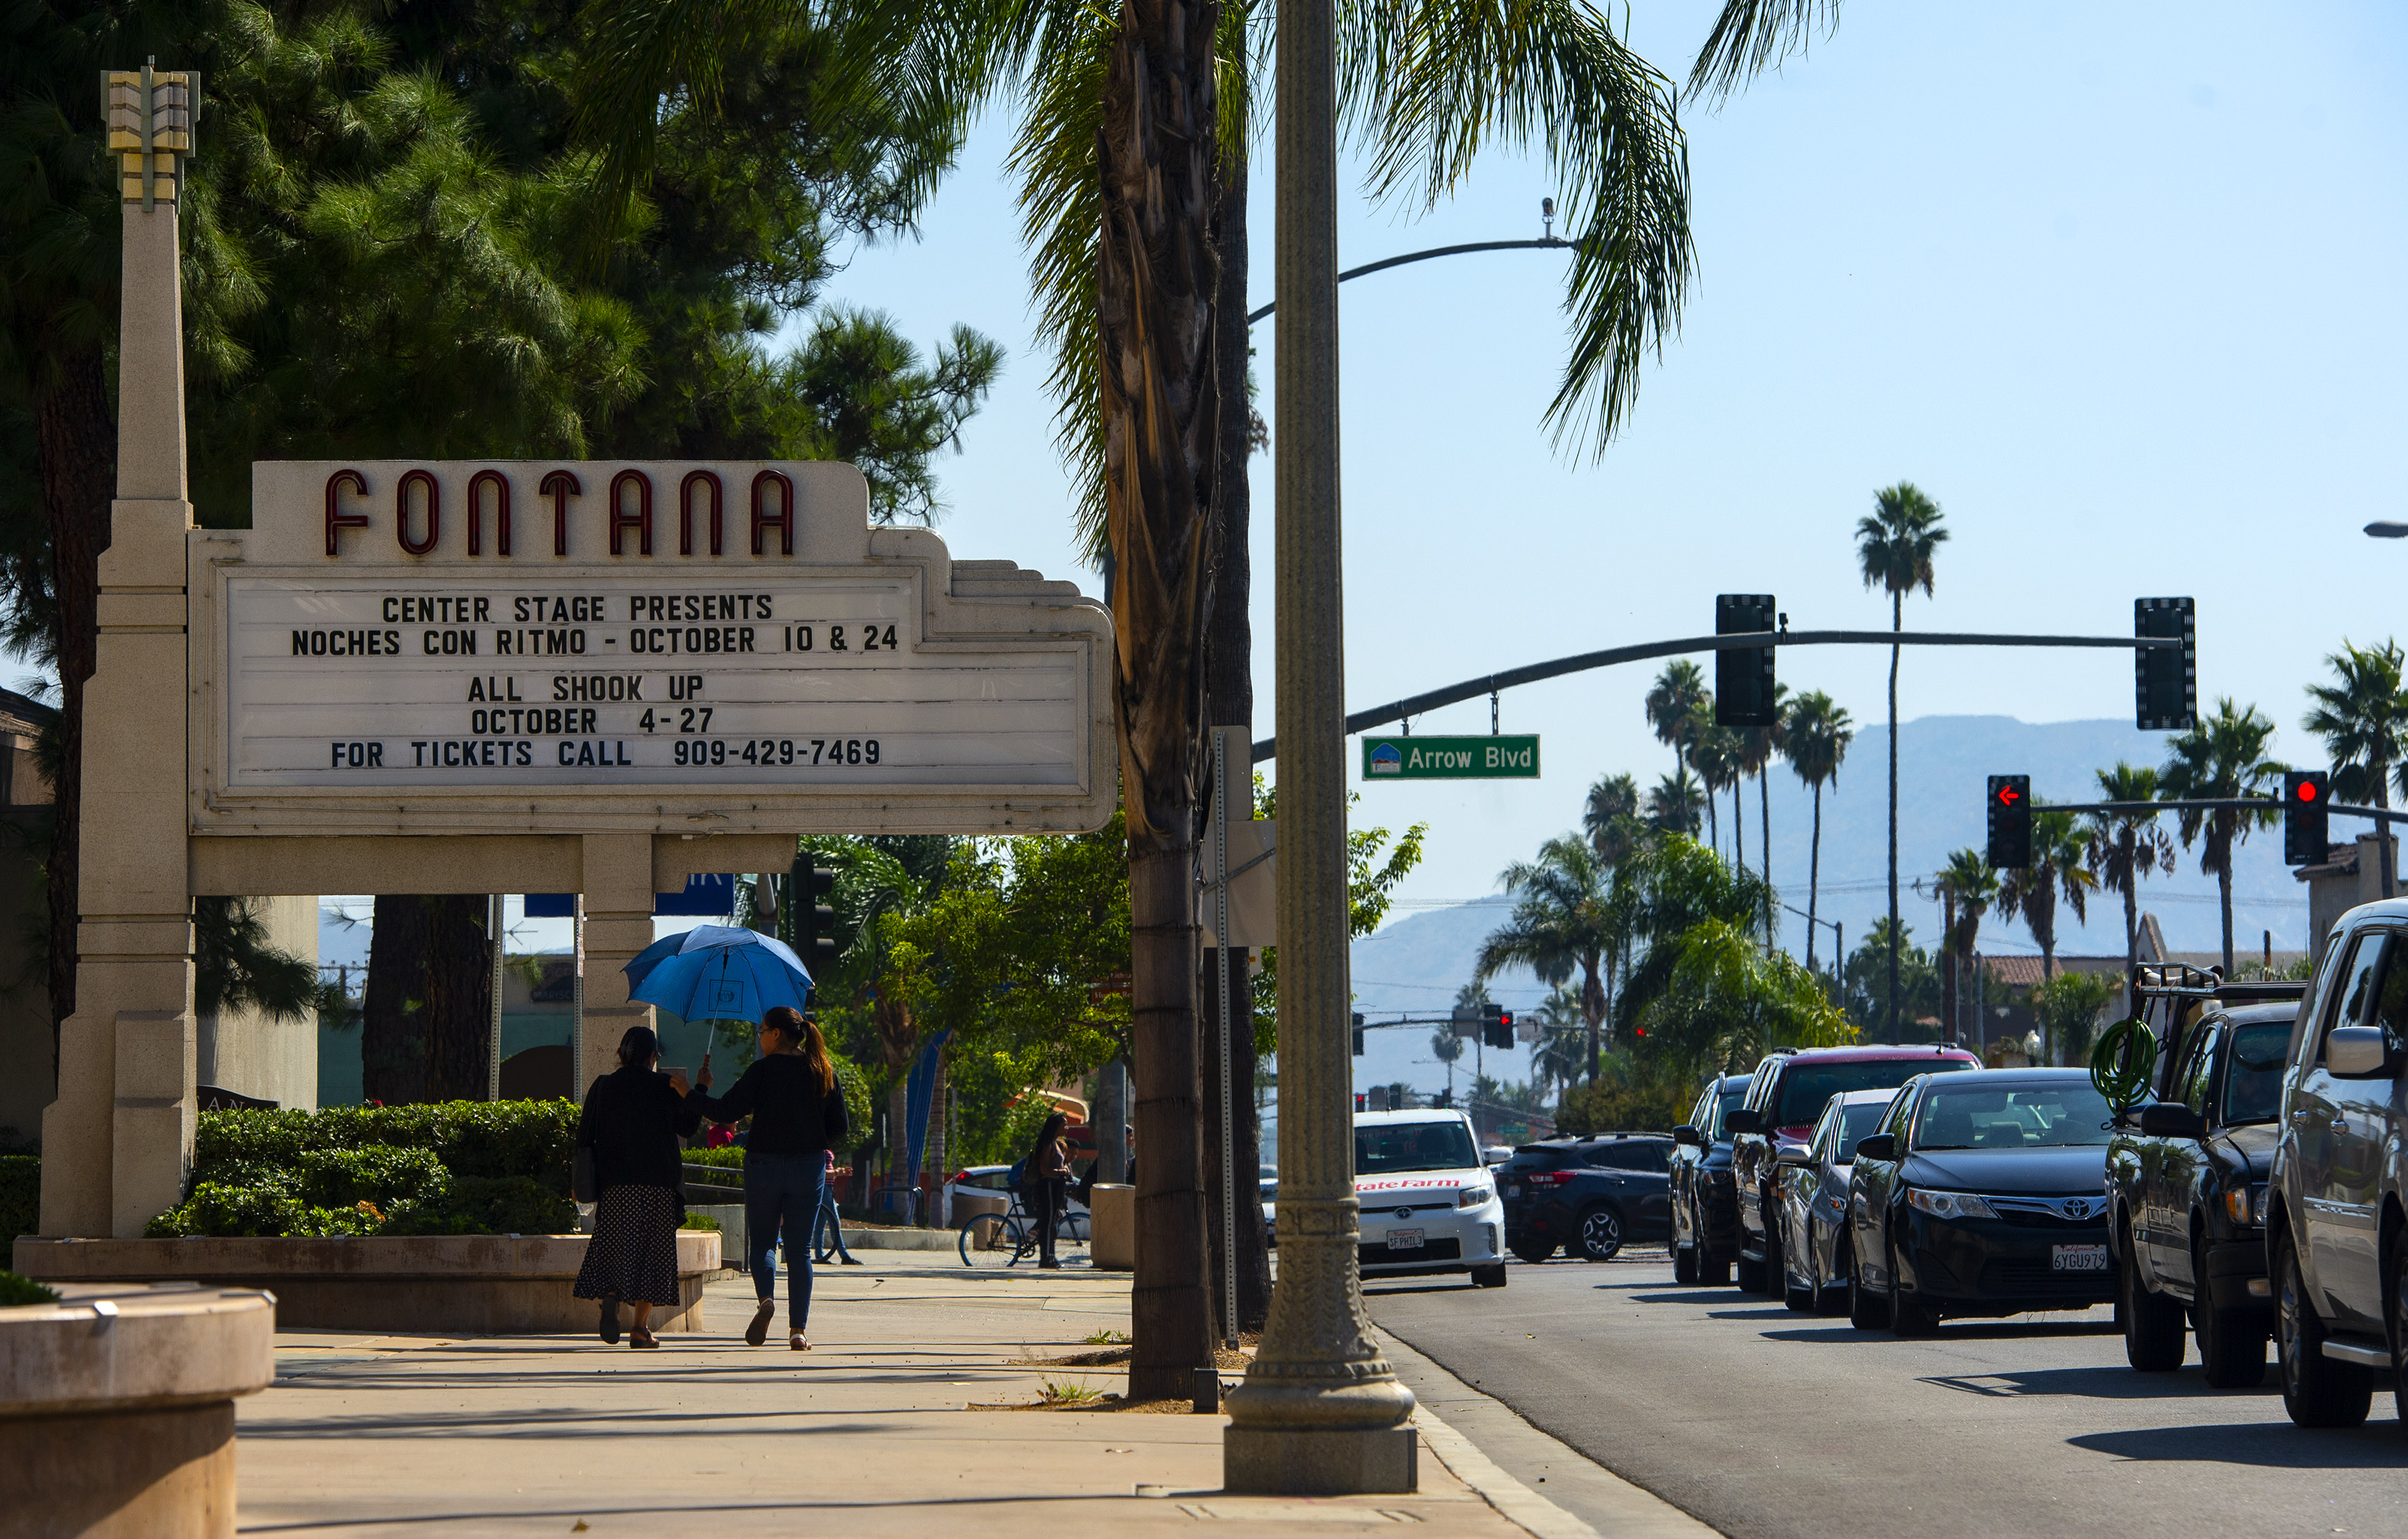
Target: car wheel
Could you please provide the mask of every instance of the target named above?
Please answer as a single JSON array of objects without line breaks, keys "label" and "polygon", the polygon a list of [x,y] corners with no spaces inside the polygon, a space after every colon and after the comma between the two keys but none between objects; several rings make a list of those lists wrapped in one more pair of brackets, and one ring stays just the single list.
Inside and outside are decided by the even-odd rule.
[{"label": "car wheel", "polygon": [[1730,1262],[1727,1258],[1716,1257],[1708,1250],[1702,1240],[1698,1244],[1698,1259],[1697,1281],[1702,1286],[1718,1287],[1727,1286],[1730,1281]]},{"label": "car wheel", "polygon": [[1903,1271],[1895,1245],[1889,1255],[1889,1309],[1891,1330],[1900,1338],[1928,1337],[1936,1333],[1940,1321],[1940,1313],[1936,1306],[1907,1295],[1901,1285]]},{"label": "car wheel", "polygon": [[2140,1276],[2137,1235],[2128,1224],[2123,1228],[2127,1240],[2119,1279],[2118,1310],[2129,1366],[2143,1373],[2171,1372],[2181,1368],[2186,1348],[2184,1309],[2178,1302],[2150,1290]]},{"label": "car wheel", "polygon": [[1761,1288],[1766,1297],[1777,1299],[1783,1296],[1786,1287],[1786,1273],[1780,1230],[1777,1220],[1767,1224],[1764,1244],[1764,1260]]},{"label": "car wheel", "polygon": [[[1783,1272],[1781,1292],[1784,1304],[1792,1313],[1805,1314],[1813,1312],[1817,1295],[1811,1274],[1813,1260],[1811,1243],[1806,1248],[1804,1259],[1810,1270],[1809,1275],[1803,1282],[1792,1274],[1785,1264]],[[1796,1254],[1797,1247],[1784,1245],[1784,1260]]]},{"label": "car wheel", "polygon": [[1470,1270],[1470,1279],[1474,1287],[1499,1288],[1507,1287],[1507,1269],[1501,1262],[1494,1265],[1475,1267]]},{"label": "car wheel", "polygon": [[1696,1245],[1675,1247],[1672,1258],[1674,1281],[1677,1285],[1693,1286],[1699,1281],[1698,1255]]},{"label": "car wheel", "polygon": [[2192,1310],[2197,1344],[2209,1385],[2222,1388],[2248,1388],[2263,1383],[2269,1332],[2261,1312],[2214,1308],[2207,1284],[2204,1245],[2194,1245],[2193,1273],[2200,1302]]},{"label": "car wheel", "polygon": [[2404,1428],[2408,1426],[2408,1374],[2401,1374],[2402,1354],[2408,1354],[2408,1230],[2398,1230],[2393,1233],[2388,1255],[2386,1324],[2394,1367],[2395,1411]]},{"label": "car wheel", "polygon": [[2293,1240],[2286,1233],[2277,1249],[2275,1285],[2277,1303],[2275,1334],[2282,1391],[2286,1412],[2296,1425],[2305,1428],[2349,1428],[2363,1424],[2371,1406],[2372,1383],[2365,1368],[2324,1357],[2322,1347],[2327,1332],[2309,1301]]},{"label": "car wheel", "polygon": [[1590,1261],[1600,1262],[1612,1259],[1623,1246],[1623,1225],[1620,1214],[1611,1206],[1601,1205],[1585,1211],[1580,1218],[1578,1246],[1583,1258]]},{"label": "car wheel", "polygon": [[1822,1282],[1816,1291],[1815,1312],[1821,1316],[1842,1312],[1847,1306],[1850,1273],[1845,1234],[1834,1236],[1832,1250],[1835,1275]]},{"label": "car wheel", "polygon": [[1553,1241],[1542,1241],[1533,1236],[1522,1235],[1510,1240],[1510,1247],[1513,1255],[1525,1263],[1534,1265],[1545,1262],[1556,1252],[1557,1244]]},{"label": "car wheel", "polygon": [[1850,1324],[1857,1330],[1871,1330],[1885,1326],[1888,1316],[1886,1301],[1871,1291],[1862,1279],[1861,1259],[1856,1254],[1852,1234],[1849,1240],[1849,1260],[1846,1270],[1846,1293]]},{"label": "car wheel", "polygon": [[1736,1259],[1736,1285],[1742,1292],[1747,1294],[1759,1294],[1765,1291],[1765,1263],[1761,1260],[1752,1260],[1742,1253]]}]

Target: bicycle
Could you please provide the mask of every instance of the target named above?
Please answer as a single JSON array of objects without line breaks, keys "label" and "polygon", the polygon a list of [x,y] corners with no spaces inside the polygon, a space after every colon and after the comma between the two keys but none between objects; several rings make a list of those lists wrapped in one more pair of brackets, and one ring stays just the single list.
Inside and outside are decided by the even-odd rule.
[{"label": "bicycle", "polygon": [[[1035,1215],[1028,1212],[1019,1192],[1012,1192],[1007,1212],[972,1215],[958,1225],[958,1250],[964,1264],[970,1267],[1034,1265],[1039,1256],[1038,1230]],[[1054,1253],[1064,1265],[1087,1265],[1088,1225],[1085,1215],[1065,1213],[1057,1224]]]}]

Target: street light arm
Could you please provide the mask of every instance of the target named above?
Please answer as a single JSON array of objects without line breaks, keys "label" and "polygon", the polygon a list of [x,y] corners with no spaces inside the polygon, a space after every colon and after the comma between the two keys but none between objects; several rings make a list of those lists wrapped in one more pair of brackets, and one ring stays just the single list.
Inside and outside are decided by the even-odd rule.
[{"label": "street light arm", "polygon": [[[1539,239],[1503,240],[1456,244],[1387,258],[1343,271],[1339,275],[1339,282],[1394,267],[1444,256],[1493,251],[1528,249],[1570,249],[1574,243],[1561,238],[1552,237]],[[1250,326],[1273,313],[1276,308],[1275,300],[1249,312],[1247,319]]]}]

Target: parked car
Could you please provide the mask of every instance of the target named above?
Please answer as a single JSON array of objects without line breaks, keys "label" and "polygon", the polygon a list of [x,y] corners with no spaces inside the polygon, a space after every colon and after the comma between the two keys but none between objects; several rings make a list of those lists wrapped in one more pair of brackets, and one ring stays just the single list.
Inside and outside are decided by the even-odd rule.
[{"label": "parked car", "polygon": [[1259,1176],[1259,1200],[1268,1247],[1276,1249],[1275,1206],[1277,1195],[1277,1177],[1273,1172]]},{"label": "parked car", "polygon": [[1676,1284],[1727,1285],[1738,1249],[1737,1204],[1731,1172],[1731,1137],[1725,1126],[1726,1115],[1742,1104],[1751,1080],[1745,1075],[1726,1075],[1708,1081],[1687,1123],[1673,1129],[1675,1145],[1670,1158],[1669,1194],[1672,1211],[1671,1248]]},{"label": "parked car", "polygon": [[2408,901],[2389,899],[2350,910],[2333,926],[2290,1041],[2266,1218],[2279,1373],[2286,1412],[2300,1427],[2351,1427],[2364,1421],[2375,1385],[2388,1377],[2403,1421],[2408,1421],[2408,1375],[2398,1372],[2396,1349],[2408,1345],[2408,1175],[2402,1170],[2408,1114],[2401,1101],[2401,1072],[2408,1064]]},{"label": "parked car", "polygon": [[1609,1133],[1584,1139],[1552,1140],[1522,1146],[1496,1172],[1504,1199],[1507,1239],[1513,1254],[1531,1265],[1546,1260],[1560,1247],[1584,1260],[1609,1260],[1628,1243],[1665,1240],[1670,1233],[1670,1161],[1673,1142],[1663,1134]]},{"label": "parked car", "polygon": [[1879,1131],[1859,1142],[1849,1186],[1849,1295],[1851,1322],[1862,1330],[1886,1323],[1899,1336],[1929,1335],[1947,1316],[1994,1316],[2033,1310],[2080,1309],[2113,1301],[2117,1282],[2107,1243],[2109,1222],[2103,1180],[2112,1110],[2086,1070],[2018,1069],[1920,1075],[1901,1087]]},{"label": "parked car", "polygon": [[1360,1273],[1367,1277],[1468,1273],[1475,1287],[1506,1287],[1503,1215],[1492,1176],[1481,1160],[1469,1117],[1459,1111],[1426,1109],[1355,1115],[1354,1125]]},{"label": "parked car", "polygon": [[1781,1150],[1777,1214],[1781,1227],[1784,1301],[1793,1312],[1829,1313],[1844,1307],[1848,1252],[1846,1243],[1849,1182],[1858,1141],[1877,1131],[1897,1095],[1892,1089],[1842,1092],[1831,1098],[1805,1144]]},{"label": "parked car", "polygon": [[2186,1310],[2210,1384],[2224,1388],[2253,1388],[2263,1381],[2274,1314],[2261,1219],[2278,1129],[2286,1051],[2305,985],[2294,983],[2233,984],[2188,968],[2143,968],[2132,992],[2140,1010],[2163,1016],[2164,1044],[2153,1081],[2155,1101],[2120,1119],[2107,1144],[2106,1192],[2115,1210],[2109,1236],[2123,1290],[2118,1302],[2128,1360],[2135,1369],[2158,1373],[2180,1367],[2185,1358]]},{"label": "parked car", "polygon": [[1802,1146],[1831,1096],[1858,1089],[1893,1088],[1924,1072],[1975,1071],[1982,1066],[1971,1053],[1947,1046],[1862,1045],[1776,1052],[1760,1062],[1742,1106],[1726,1115],[1725,1127],[1733,1136],[1732,1168],[1739,1221],[1738,1282],[1742,1290],[1778,1296],[1784,1275],[1774,1192],[1778,1155],[1783,1147]]}]

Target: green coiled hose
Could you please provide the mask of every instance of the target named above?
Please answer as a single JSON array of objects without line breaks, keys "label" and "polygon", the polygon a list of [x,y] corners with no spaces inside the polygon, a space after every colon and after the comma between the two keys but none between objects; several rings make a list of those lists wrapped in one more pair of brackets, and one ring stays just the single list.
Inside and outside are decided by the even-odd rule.
[{"label": "green coiled hose", "polygon": [[2129,1016],[2109,1028],[2097,1041],[2090,1057],[2091,1079],[2095,1086],[2119,1115],[2144,1099],[2160,1047],[2152,1030],[2139,1016]]}]

